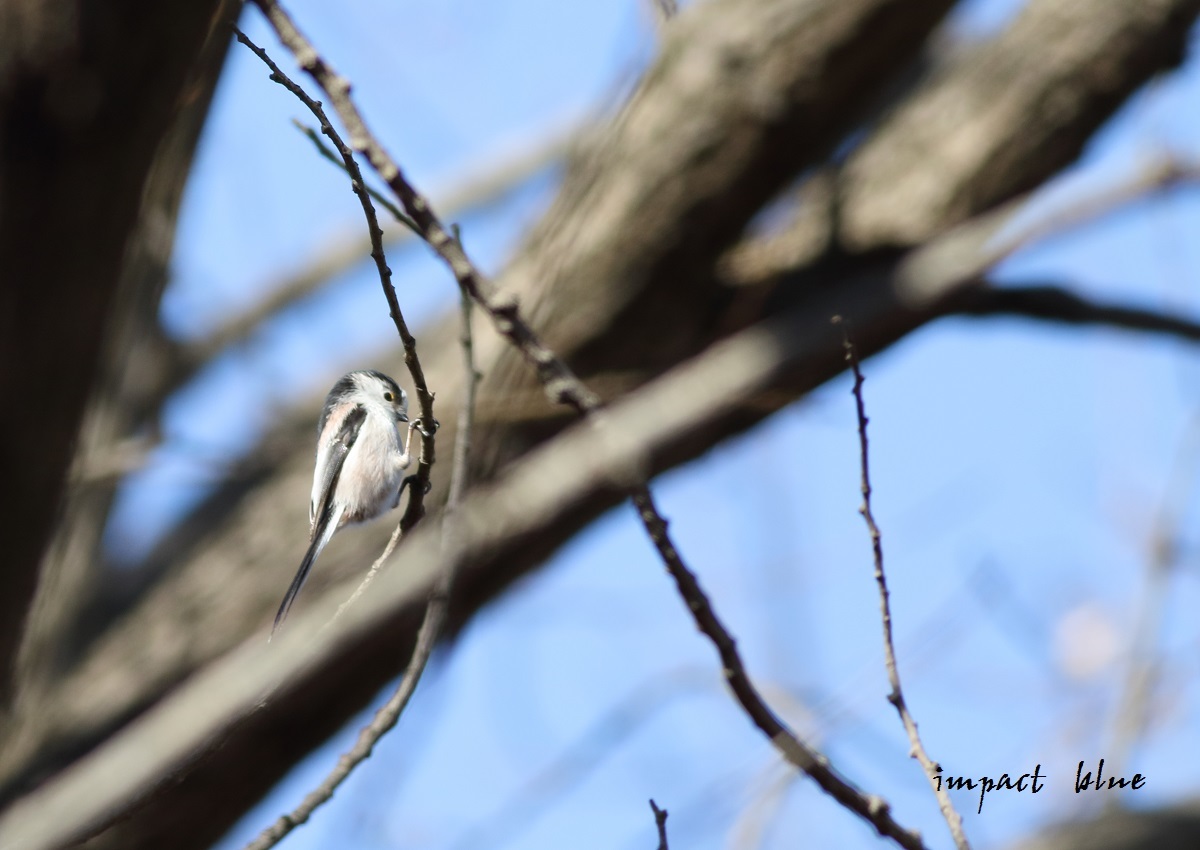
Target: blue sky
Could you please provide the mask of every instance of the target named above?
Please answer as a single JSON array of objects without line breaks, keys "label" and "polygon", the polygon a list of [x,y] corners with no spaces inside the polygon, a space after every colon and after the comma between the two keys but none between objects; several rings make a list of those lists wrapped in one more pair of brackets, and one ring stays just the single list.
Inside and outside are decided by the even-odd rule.
[{"label": "blue sky", "polygon": [[[992,794],[977,815],[975,794],[954,795],[976,847],[991,847],[1097,804],[1072,792],[1075,764],[1104,757],[1155,524],[1183,443],[1200,406],[1194,348],[1117,330],[1061,328],[1024,321],[955,319],[930,325],[865,364],[876,514],[883,530],[902,676],[929,751],[952,775],[1049,774],[1041,795]],[[650,796],[668,809],[673,847],[874,847],[879,839],[801,778],[792,777],[726,694],[712,648],[698,635],[628,506],[614,510],[478,617],[432,668],[400,726],[313,821],[284,841],[284,848],[653,847]],[[736,634],[752,674],[781,714],[863,788],[889,798],[900,821],[921,829],[932,847],[952,846],[886,696],[877,599],[859,506],[857,440],[849,377],[842,376],[750,432],[654,483],[679,545]],[[657,39],[645,0],[603,3],[371,2],[332,5],[303,0],[288,4],[301,25],[354,83],[361,107],[416,183],[435,198],[458,178],[571,122],[612,108],[653,55]],[[359,209],[344,180],[289,123],[304,112],[247,51],[235,47],[188,193],[162,321],[179,338],[199,339],[330,243],[361,227]],[[164,447],[124,488],[106,540],[118,558],[134,559],[276,415],[394,344],[394,332],[369,263],[272,321],[202,374],[169,404]],[[1029,249],[1004,264],[1001,280],[1058,279],[1083,294],[1197,314],[1200,208],[1195,191],[1181,188]],[[1196,561],[1189,557],[1171,581],[1160,641],[1166,681],[1156,693],[1151,731],[1128,765],[1150,779],[1127,803],[1149,806],[1196,793],[1197,775],[1179,753],[1200,751]],[[1156,152],[1200,153],[1200,67],[1194,62],[1145,88],[1093,142],[1082,161],[1037,200],[1046,206],[1119,180]],[[554,175],[543,175],[487,210],[461,219],[469,251],[493,272],[552,194]],[[416,324],[453,303],[454,283],[421,247],[390,255],[405,313]],[[305,762],[219,846],[234,849],[302,797],[355,736],[358,720]],[[1003,24],[1019,2],[968,2],[955,19],[960,32],[980,36]],[[251,9],[244,27],[287,68],[284,55]],[[1188,498],[1181,529],[1195,551],[1195,498]]]}]

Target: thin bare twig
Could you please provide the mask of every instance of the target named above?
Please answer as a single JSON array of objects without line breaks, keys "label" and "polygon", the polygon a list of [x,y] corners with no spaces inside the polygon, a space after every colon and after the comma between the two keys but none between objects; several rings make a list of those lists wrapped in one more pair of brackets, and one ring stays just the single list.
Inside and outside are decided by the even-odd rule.
[{"label": "thin bare twig", "polygon": [[[443,534],[448,533],[446,522],[450,514],[458,505],[467,480],[467,467],[475,410],[475,398],[479,375],[474,367],[473,340],[471,329],[471,300],[464,290],[461,294],[461,324],[460,345],[464,355],[465,383],[465,399],[459,410],[457,432],[452,467],[450,489],[443,515]],[[333,619],[339,617],[362,595],[391,555],[401,536],[399,525],[391,536],[383,552],[372,565],[354,592],[338,609]],[[407,226],[413,226],[411,220],[389,201],[384,206]],[[430,607],[436,603],[436,593],[430,602]],[[323,147],[319,139],[313,137],[316,144]],[[439,633],[441,624],[439,619],[436,626]]]},{"label": "thin bare twig", "polygon": [[264,50],[256,45],[239,29],[235,27],[236,37],[267,65],[271,72],[270,79],[284,87],[300,100],[317,118],[322,133],[330,139],[342,159],[353,189],[362,206],[371,240],[371,256],[375,262],[390,314],[403,346],[405,363],[412,379],[423,427],[419,429],[421,445],[417,471],[411,486],[408,503],[400,522],[401,535],[406,532],[424,516],[424,497],[429,485],[431,468],[435,457],[434,433],[436,428],[433,406],[434,397],[428,388],[416,348],[416,342],[401,311],[382,244],[382,231],[363,176],[353,153],[330,122],[321,103],[312,98],[277,66]]},{"label": "thin bare twig", "polygon": [[726,680],[742,708],[787,760],[810,776],[826,792],[844,806],[872,824],[880,833],[906,848],[924,847],[919,835],[900,826],[891,816],[889,806],[882,798],[865,795],[837,773],[825,756],[801,741],[776,715],[765,702],[749,678],[732,636],[720,621],[694,575],[685,566],[667,534],[667,523],[658,512],[648,490],[643,487],[634,492],[633,499],[644,524],[694,618],[697,626],[714,644],[721,659]]},{"label": "thin bare twig", "polygon": [[874,564],[874,575],[879,591],[885,661],[891,691],[886,698],[897,710],[911,745],[910,755],[920,763],[931,786],[958,850],[971,850],[962,827],[962,821],[946,791],[937,780],[940,768],[929,756],[921,740],[916,723],[909,710],[902,690],[894,644],[890,598],[883,561],[882,537],[872,512],[867,429],[868,421],[862,389],[864,381],[856,350],[841,316],[835,316],[833,322],[842,326],[845,358],[855,376],[852,391],[855,400],[860,448],[861,482],[862,503],[859,510],[866,524],[872,544]]},{"label": "thin bare twig", "polygon": [[468,257],[459,241],[434,213],[428,201],[411,186],[394,160],[369,130],[350,96],[350,82],[336,72],[316,51],[276,0],[255,0],[284,45],[292,52],[301,68],[312,77],[327,94],[335,110],[347,129],[354,149],[363,154],[400,201],[407,215],[416,223],[419,234],[448,266],[459,284],[491,319],[500,333],[519,349],[534,366],[548,396],[555,402],[567,404],[583,414],[599,409],[599,399],[582,385],[559,359],[545,347],[528,326],[518,316],[515,301],[487,296],[490,286]]},{"label": "thin bare twig", "polygon": [[[422,446],[416,475],[412,478],[407,506],[383,553],[371,567],[367,582],[389,556],[402,535],[420,521],[424,514],[423,503],[433,461],[436,424],[433,414],[433,395],[428,389],[416,349],[416,341],[409,329],[400,308],[382,246],[382,234],[368,188],[353,154],[329,121],[320,103],[312,99],[273,62],[264,50],[235,28],[238,38],[271,69],[271,79],[286,88],[310,109],[320,122],[321,131],[331,140],[341,157],[343,166],[362,205],[371,239],[372,252],[392,318],[403,344],[406,364],[412,378],[419,406],[422,426],[419,430]],[[454,569],[446,569],[439,577],[433,596],[428,605],[409,664],[394,694],[360,733],[353,747],[342,755],[334,769],[295,809],[282,815],[247,846],[247,850],[264,850],[275,845],[295,827],[306,822],[313,812],[331,798],[337,788],[361,762],[368,758],[377,742],[395,725],[408,702],[427,664],[444,620]],[[339,611],[354,600],[366,585],[365,581]],[[468,355],[469,382],[474,380],[474,370]]]},{"label": "thin bare twig", "polygon": [[[399,684],[387,702],[378,710],[370,723],[361,730],[355,744],[340,757],[336,766],[312,792],[292,811],[281,816],[244,849],[265,850],[274,846],[297,826],[306,822],[317,808],[326,803],[355,768],[370,756],[377,742],[395,726],[415,691],[443,628],[460,559],[450,558],[439,574],[424,614],[412,655]],[[462,345],[466,372],[467,398],[460,410],[449,497],[443,519],[443,550],[447,546],[454,513],[465,489],[468,473],[470,434],[473,423],[473,405],[478,374],[475,370],[470,322],[470,302],[464,294]],[[384,552],[372,568],[373,573],[390,553],[401,534],[398,525]],[[365,588],[365,581],[350,599],[337,610],[340,614]]]},{"label": "thin bare twig", "polygon": [[[459,504],[468,479],[468,468],[472,430],[474,421],[477,384],[481,376],[475,369],[471,328],[472,301],[464,290],[461,294],[461,330],[460,343],[464,355],[465,383],[465,398],[459,409],[457,428],[448,498],[443,513],[443,536],[449,535],[451,515]],[[333,619],[342,615],[365,591],[394,550],[401,536],[401,529],[397,526],[380,556],[375,561],[351,596],[339,607]],[[435,592],[430,602],[431,608],[436,604],[440,595],[448,595],[450,590],[448,585],[443,593]],[[442,612],[436,620],[438,634],[441,627]],[[430,616],[427,610],[426,622]]]},{"label": "thin bare twig", "polygon": [[657,850],[669,850],[666,827],[666,823],[668,815],[667,810],[659,808],[653,799],[649,799],[649,804],[654,814],[659,841]]},{"label": "thin bare twig", "polygon": [[[325,91],[357,150],[363,154],[400,201],[423,238],[446,263],[462,290],[488,315],[497,331],[519,350],[534,369],[550,401],[569,406],[585,417],[600,411],[600,401],[542,341],[520,315],[515,301],[490,295],[490,284],[468,257],[459,239],[440,221],[425,198],[407,180],[396,162],[369,129],[350,95],[350,81],[336,73],[275,0],[254,0],[302,69]],[[902,827],[892,818],[888,804],[880,798],[862,793],[833,769],[827,758],[798,739],[769,708],[751,682],[730,634],[720,621],[692,572],[685,566],[667,531],[667,523],[658,511],[647,486],[631,487],[631,497],[648,533],[700,629],[714,643],[723,662],[724,675],[743,709],[786,759],[812,777],[823,790],[901,846],[915,850],[924,846],[917,834]]]},{"label": "thin bare twig", "polygon": [[[349,176],[350,172],[344,160],[329,147],[321,138],[317,130],[293,118],[293,125],[312,142],[320,156],[336,166]],[[366,186],[366,190],[373,201],[388,210],[397,221],[415,234],[419,235],[416,225],[403,211],[388,198],[373,188]]]},{"label": "thin bare twig", "polygon": [[1200,180],[1200,165],[1166,157],[1161,157],[1147,163],[1142,169],[1114,185],[1075,199],[1035,218],[1030,223],[1022,223],[1022,216],[1040,194],[1034,190],[1013,199],[976,218],[982,221],[993,220],[999,224],[985,246],[981,246],[976,262],[981,274],[1023,250],[1109,214],[1118,209],[1157,192],[1163,192],[1175,186],[1193,184]]}]

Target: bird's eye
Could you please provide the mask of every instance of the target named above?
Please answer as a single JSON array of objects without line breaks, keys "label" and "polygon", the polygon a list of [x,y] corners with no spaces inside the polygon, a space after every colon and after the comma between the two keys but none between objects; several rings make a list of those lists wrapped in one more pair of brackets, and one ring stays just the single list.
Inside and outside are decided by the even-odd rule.
[{"label": "bird's eye", "polygon": [[394,395],[389,391],[385,391],[383,395],[384,399],[388,402],[394,402]]}]

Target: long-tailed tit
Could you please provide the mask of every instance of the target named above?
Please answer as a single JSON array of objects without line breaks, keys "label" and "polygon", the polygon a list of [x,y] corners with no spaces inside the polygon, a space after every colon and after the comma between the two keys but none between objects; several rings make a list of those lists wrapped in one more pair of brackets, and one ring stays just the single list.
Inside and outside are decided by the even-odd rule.
[{"label": "long-tailed tit", "polygon": [[[319,421],[315,472],[310,504],[310,544],[298,571],[279,608],[272,631],[283,621],[320,553],[338,529],[344,525],[372,519],[395,507],[399,501],[405,469],[410,465],[409,445],[416,422],[408,422],[406,394],[393,379],[376,370],[353,371],[340,378],[327,396]],[[407,435],[401,439],[400,423],[408,423]]]}]

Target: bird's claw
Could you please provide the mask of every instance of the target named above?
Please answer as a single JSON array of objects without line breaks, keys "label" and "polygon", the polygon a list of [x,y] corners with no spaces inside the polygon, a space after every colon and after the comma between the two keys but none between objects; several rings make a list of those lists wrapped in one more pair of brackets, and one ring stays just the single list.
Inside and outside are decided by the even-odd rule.
[{"label": "bird's claw", "polygon": [[440,427],[440,423],[435,419],[432,420],[432,424],[427,431],[424,420],[420,418],[416,418],[410,423],[412,427],[419,431],[422,436],[426,438],[432,438],[436,433]]},{"label": "bird's claw", "polygon": [[[410,486],[414,486],[420,477],[418,474],[413,474],[405,477],[401,485],[400,490],[401,494],[405,488]],[[432,482],[428,480],[425,480],[424,494],[428,494],[432,488]]]}]

